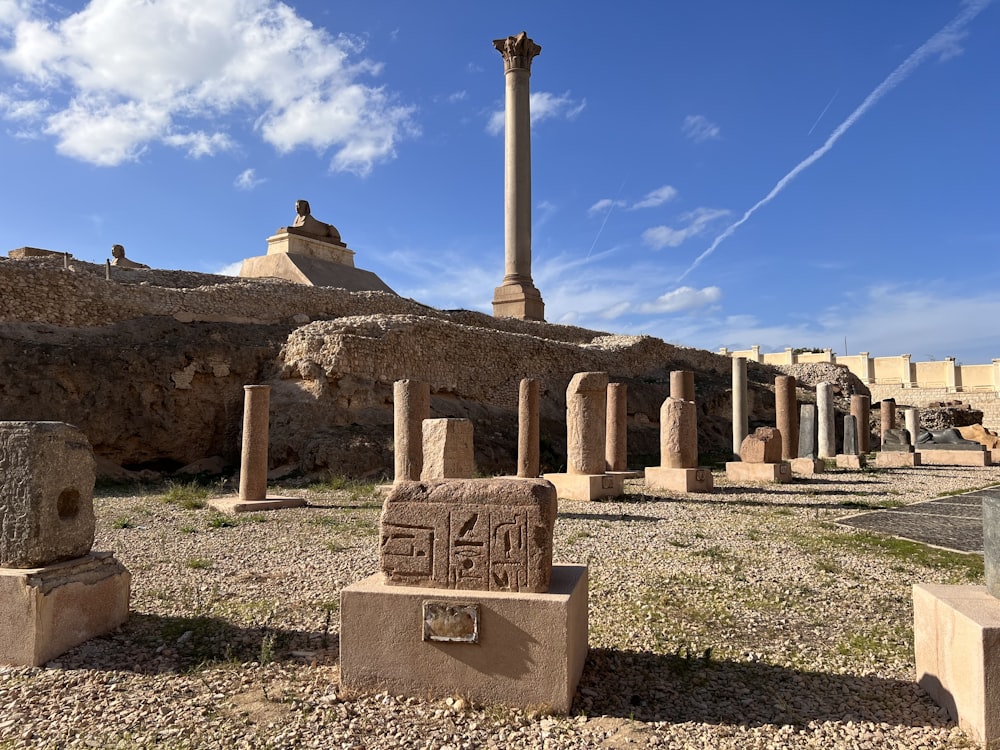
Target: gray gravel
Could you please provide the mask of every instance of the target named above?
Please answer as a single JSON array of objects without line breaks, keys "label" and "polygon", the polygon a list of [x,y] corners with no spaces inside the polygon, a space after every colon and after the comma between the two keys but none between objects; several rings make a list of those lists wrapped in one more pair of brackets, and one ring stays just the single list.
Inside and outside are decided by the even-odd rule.
[{"label": "gray gravel", "polygon": [[650,496],[634,481],[620,502],[562,503],[555,544],[557,560],[590,565],[590,654],[571,716],[468,704],[460,695],[434,701],[386,695],[348,695],[338,688],[338,605],[340,588],[375,572],[379,499],[356,491],[281,488],[307,497],[311,507],[256,515],[226,527],[212,511],[167,505],[155,494],[103,493],[95,500],[98,522],[96,549],[112,550],[133,573],[132,619],[120,632],[84,644],[42,668],[0,668],[0,747],[337,748],[625,748],[953,748],[973,746],[913,682],[911,585],[915,582],[982,583],[982,560],[835,525],[835,519],[871,508],[891,507],[1000,482],[1000,469],[925,467],[913,470],[834,472],[783,486],[735,488],[718,472],[714,495]]}]

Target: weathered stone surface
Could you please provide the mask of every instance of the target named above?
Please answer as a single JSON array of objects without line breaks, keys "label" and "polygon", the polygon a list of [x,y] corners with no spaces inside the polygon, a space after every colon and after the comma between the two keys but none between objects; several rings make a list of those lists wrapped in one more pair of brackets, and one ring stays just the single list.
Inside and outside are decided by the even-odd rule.
[{"label": "weathered stone surface", "polygon": [[890,399],[885,399],[880,402],[880,436],[884,442],[886,434],[889,430],[895,429],[895,418],[896,404],[894,400]]},{"label": "weathered stone surface", "polygon": [[800,408],[798,454],[798,458],[816,459],[817,429],[816,408],[815,404],[803,404]]},{"label": "weathered stone surface", "polygon": [[429,417],[430,405],[430,392],[429,383],[406,379],[395,381],[393,389],[394,423],[394,450],[395,482],[420,480],[423,466],[423,451],[422,428],[423,421]]},{"label": "weathered stone surface", "polygon": [[859,455],[858,434],[857,423],[854,415],[844,415],[844,431],[843,450],[840,452],[844,455]]},{"label": "weathered stone surface", "polygon": [[546,592],[551,578],[553,529],[557,511],[556,491],[551,483],[540,479],[497,478],[478,480],[445,480],[434,482],[403,482],[396,485],[384,503],[381,524],[380,561],[387,584],[477,590]]},{"label": "weathered stone surface", "polygon": [[817,409],[818,431],[817,454],[818,458],[833,458],[836,454],[835,410],[833,388],[832,383],[825,382],[816,384]]},{"label": "weathered stone surface", "polygon": [[473,432],[473,423],[465,419],[424,419],[422,428],[423,442],[423,465],[420,477],[422,481],[452,478],[471,478],[475,475]]},{"label": "weathered stone surface", "polygon": [[860,453],[868,453],[871,448],[871,438],[870,411],[871,397],[863,394],[853,394],[850,398],[850,413],[855,417],[858,430],[859,442],[859,449]]},{"label": "weathered stone surface", "polygon": [[86,555],[93,545],[95,530],[93,495],[95,463],[90,444],[85,435],[74,426],[58,422],[0,422],[0,567],[27,568],[38,567]]},{"label": "weathered stone surface", "polygon": [[914,448],[909,431],[903,428],[892,428],[887,430],[883,433],[881,451],[894,451],[913,452]]},{"label": "weathered stone surface", "polygon": [[695,402],[694,372],[689,370],[682,370],[670,372],[670,397],[686,401]]},{"label": "weathered stone surface", "polygon": [[663,403],[660,414],[661,444],[661,466],[667,468],[696,468],[698,460],[696,406],[694,402],[672,397],[668,397]]},{"label": "weathered stone surface", "polygon": [[958,429],[951,428],[939,431],[927,431],[920,433],[915,442],[915,446],[923,450],[931,449],[936,450],[960,450],[982,452],[986,447],[978,441],[964,439]]},{"label": "weathered stone surface", "polygon": [[958,427],[957,428],[963,439],[976,441],[990,449],[1000,448],[1000,437],[994,432],[985,428],[980,424]]},{"label": "weathered stone surface", "polygon": [[778,428],[764,427],[759,427],[751,434],[746,437],[741,445],[740,454],[741,461],[745,463],[777,463],[782,461],[782,437]]},{"label": "weathered stone surface", "polygon": [[794,376],[783,375],[775,377],[776,426],[782,437],[782,460],[789,460],[796,457],[798,446],[798,419],[796,393],[796,380]]},{"label": "weathered stone surface", "polygon": [[990,594],[1000,600],[1000,490],[992,490],[988,494],[984,493],[982,498],[983,518],[983,543],[985,584]]},{"label": "weathered stone surface", "polygon": [[606,471],[627,471],[627,385],[623,383],[609,383],[607,391],[606,436],[606,448],[605,453]]},{"label": "weathered stone surface", "polygon": [[745,357],[733,357],[731,367],[732,419],[732,435],[733,453],[738,455],[740,451],[743,440],[748,434],[748,414],[747,362]]},{"label": "weathered stone surface", "polygon": [[523,378],[519,386],[518,415],[518,434],[517,477],[538,477],[540,470],[540,439],[539,426],[540,422],[539,401],[539,383],[537,379],[529,378]]},{"label": "weathered stone surface", "polygon": [[264,500],[267,493],[269,402],[270,386],[258,385],[245,385],[244,389],[245,393],[239,493],[239,499],[244,502]]},{"label": "weathered stone surface", "polygon": [[567,409],[566,419],[567,429],[567,474],[603,474],[605,470],[605,441],[608,376],[607,372],[582,372],[574,375],[566,391]]}]

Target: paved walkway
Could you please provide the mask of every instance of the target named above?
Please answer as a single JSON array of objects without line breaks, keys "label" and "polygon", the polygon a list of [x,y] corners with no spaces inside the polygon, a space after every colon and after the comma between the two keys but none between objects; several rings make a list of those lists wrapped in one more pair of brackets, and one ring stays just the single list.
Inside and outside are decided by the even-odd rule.
[{"label": "paved walkway", "polygon": [[954,551],[983,554],[982,497],[1000,497],[1000,486],[889,509],[874,511],[838,519],[838,524],[874,531]]}]

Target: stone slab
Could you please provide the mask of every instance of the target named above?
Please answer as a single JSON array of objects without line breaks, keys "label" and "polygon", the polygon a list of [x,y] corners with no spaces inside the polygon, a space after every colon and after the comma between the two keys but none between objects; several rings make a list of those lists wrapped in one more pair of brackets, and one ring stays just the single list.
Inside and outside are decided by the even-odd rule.
[{"label": "stone slab", "polygon": [[731,481],[762,482],[771,482],[784,483],[791,482],[793,478],[790,463],[786,462],[774,463],[749,463],[740,461],[740,462],[726,462],[726,474]]},{"label": "stone slab", "polygon": [[[407,695],[424,699],[458,695],[486,705],[500,704],[515,707],[544,706],[560,714],[569,712],[588,652],[588,567],[581,565],[555,565],[548,593],[461,591],[385,585],[379,573],[341,590],[340,666],[342,687],[349,690]],[[424,602],[440,602],[456,608],[472,606],[477,609],[478,642],[424,640]]]},{"label": "stone slab", "polygon": [[984,586],[965,586],[934,584],[916,584],[913,588],[914,626],[914,644],[917,682],[974,740],[988,747],[996,747],[1000,739],[1000,601],[989,594]]},{"label": "stone slab", "polygon": [[394,291],[373,272],[314,257],[284,253],[251,257],[243,260],[239,276],[243,278],[278,278],[306,285],[343,288],[349,291],[378,291],[395,295]]},{"label": "stone slab", "polygon": [[851,454],[838,454],[836,457],[836,464],[838,468],[859,470],[867,466],[867,459],[865,455]]},{"label": "stone slab", "polygon": [[27,666],[39,666],[87,640],[110,632],[127,621],[131,578],[129,571],[109,552],[93,552],[80,558],[37,568],[0,568],[0,663]]},{"label": "stone slab", "polygon": [[624,479],[642,479],[645,475],[645,470],[626,470],[624,471],[607,471],[606,474],[612,476],[618,476]]},{"label": "stone slab", "polygon": [[284,232],[280,232],[267,238],[268,246],[267,255],[286,254],[301,255],[353,267],[355,252],[343,245],[327,242],[314,237]]},{"label": "stone slab", "polygon": [[686,468],[648,467],[645,471],[645,483],[648,488],[680,492],[712,492],[714,488],[714,482],[711,470],[704,468]]},{"label": "stone slab", "polygon": [[211,498],[206,502],[209,507],[219,512],[236,514],[302,507],[306,506],[307,502],[304,498],[296,497],[268,497],[262,500],[242,500],[237,496],[227,496],[225,497]]},{"label": "stone slab", "polygon": [[920,466],[922,462],[920,454],[902,451],[881,451],[876,454],[876,467],[881,468],[903,468]]},{"label": "stone slab", "polygon": [[569,500],[588,501],[624,495],[624,478],[619,474],[580,474],[554,473],[543,475],[543,478],[551,482],[556,488],[558,498]]},{"label": "stone slab", "polygon": [[992,464],[990,454],[986,451],[922,449],[918,451],[921,465],[951,465],[984,467]]},{"label": "stone slab", "polygon": [[808,476],[825,472],[826,468],[825,461],[821,459],[805,457],[797,457],[788,462],[789,463],[793,474]]}]

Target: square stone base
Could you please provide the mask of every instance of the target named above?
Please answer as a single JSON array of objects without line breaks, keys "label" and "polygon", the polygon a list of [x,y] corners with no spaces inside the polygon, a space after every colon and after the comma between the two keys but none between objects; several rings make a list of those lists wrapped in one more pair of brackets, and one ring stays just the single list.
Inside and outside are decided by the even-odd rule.
[{"label": "square stone base", "polygon": [[918,454],[922,465],[950,465],[983,467],[991,464],[991,456],[987,451],[965,450],[943,450],[937,449],[927,450],[921,449]]},{"label": "square stone base", "polygon": [[[458,695],[482,704],[501,704],[514,707],[543,706],[561,714],[569,711],[588,651],[588,580],[586,565],[554,565],[549,593],[522,593],[387,586],[379,573],[341,590],[340,680],[345,689],[369,692],[388,692],[427,699]],[[478,609],[478,642],[425,640],[424,602],[439,602],[452,606],[471,605]]]},{"label": "square stone base", "polygon": [[507,317],[525,320],[544,321],[544,304],[539,291],[530,283],[522,283],[506,284],[496,288],[492,304],[494,317]]},{"label": "square stone base", "polygon": [[790,466],[793,474],[804,475],[812,475],[825,472],[825,461],[821,459],[816,459],[805,457],[800,457],[789,460]]},{"label": "square stone base", "polygon": [[859,470],[863,468],[867,465],[867,459],[865,455],[845,454],[838,454],[836,457],[836,464],[838,468]]},{"label": "square stone base", "polygon": [[207,500],[207,505],[214,510],[224,513],[248,513],[289,508],[303,507],[307,505],[305,498],[291,497],[268,497],[262,500],[241,500],[239,495],[213,498]]},{"label": "square stone base", "polygon": [[624,477],[619,474],[601,474],[593,475],[558,473],[544,474],[542,478],[551,482],[556,488],[558,498],[570,500],[590,501],[608,497],[617,497],[624,494]]},{"label": "square stone base", "polygon": [[921,455],[916,453],[903,451],[881,451],[876,454],[876,467],[881,468],[892,468],[915,467],[921,465]]},{"label": "square stone base", "polygon": [[714,488],[714,481],[710,470],[703,468],[685,468],[647,467],[645,471],[645,483],[648,488],[680,492],[712,492]]},{"label": "square stone base", "polygon": [[958,722],[959,726],[980,743],[994,748],[1000,740],[1000,601],[989,594],[984,586],[968,586],[933,584],[916,584],[913,589],[916,678],[921,687]]},{"label": "square stone base", "polygon": [[26,569],[0,568],[0,663],[27,666],[39,666],[91,638],[108,633],[128,620],[131,574],[110,552],[93,552],[84,557],[39,568]]},{"label": "square stone base", "polygon": [[267,255],[285,254],[302,255],[354,267],[355,252],[345,246],[323,241],[317,238],[283,232],[268,237]]},{"label": "square stone base", "polygon": [[739,462],[726,462],[726,473],[728,478],[733,481],[762,482],[771,482],[786,483],[792,481],[791,465],[787,462],[773,463],[750,463],[739,461]]}]

